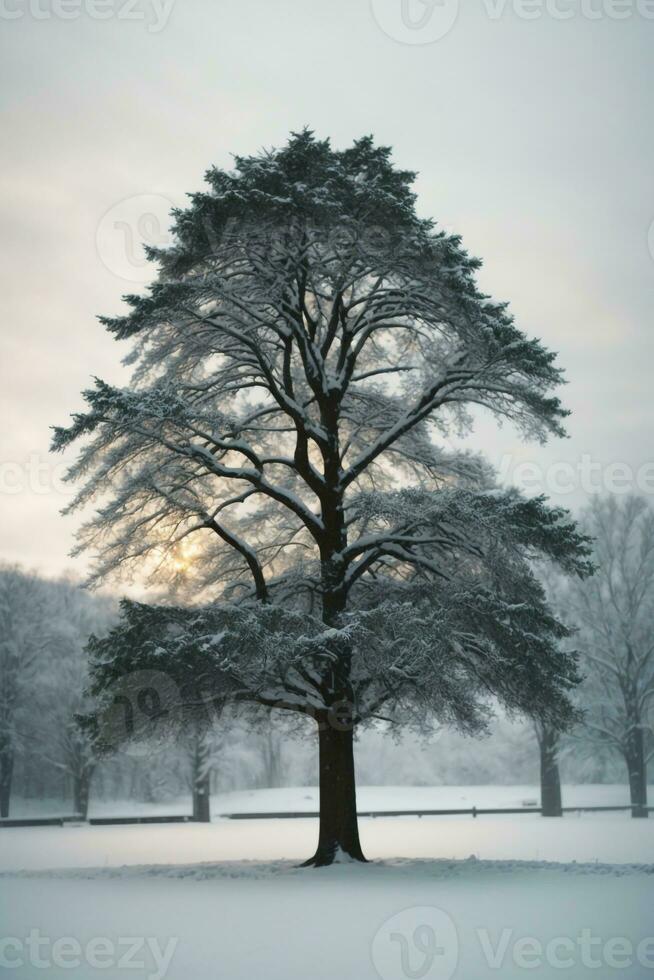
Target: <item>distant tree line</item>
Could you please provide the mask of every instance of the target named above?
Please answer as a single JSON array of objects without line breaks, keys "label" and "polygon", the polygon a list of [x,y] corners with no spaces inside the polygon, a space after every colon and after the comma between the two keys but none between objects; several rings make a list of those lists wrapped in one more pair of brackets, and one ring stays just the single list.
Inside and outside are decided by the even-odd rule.
[{"label": "distant tree line", "polygon": [[218,785],[215,777],[216,761],[220,758],[221,788],[275,785],[281,778],[280,748],[282,735],[266,715],[250,733],[234,718],[224,718],[221,728],[208,732],[187,731],[173,743],[134,745],[109,758],[99,755],[92,739],[79,727],[78,717],[93,708],[88,692],[88,658],[86,648],[90,635],[102,636],[117,619],[117,603],[113,598],[88,592],[70,579],[49,580],[15,566],[0,566],[0,817],[10,816],[12,796],[20,798],[22,808],[37,808],[40,801],[59,801],[65,810],[87,817],[91,790],[100,799],[138,800],[149,803],[191,795],[195,818],[208,820],[208,795]]},{"label": "distant tree line", "polygon": [[90,785],[97,762],[92,745],[76,724],[76,716],[88,707],[85,645],[91,632],[103,633],[116,615],[116,604],[112,600],[86,593],[70,580],[50,581],[14,566],[0,568],[0,815],[8,817],[17,769],[22,773],[22,782],[31,779],[33,786],[45,789],[55,782],[70,789],[76,812],[86,813]]},{"label": "distant tree line", "polygon": [[[12,794],[20,799],[20,812],[36,810],[45,800],[85,816],[90,799],[138,801],[148,804],[191,798],[195,819],[209,819],[209,794],[234,789],[316,784],[316,761],[306,741],[296,738],[283,713],[263,711],[246,719],[227,714],[211,733],[190,731],[173,742],[137,746],[102,759],[76,724],[76,716],[89,708],[86,643],[91,632],[102,636],[118,618],[115,599],[86,591],[70,580],[48,580],[11,565],[0,567],[0,800],[2,817],[9,816]],[[540,767],[543,808],[548,815],[560,815],[562,803],[559,764],[568,783],[627,782],[635,817],[647,816],[647,766],[654,754],[654,511],[642,498],[596,500],[582,515],[583,527],[594,539],[596,575],[585,581],[550,577],[546,583],[551,602],[576,632],[569,642],[579,651],[583,681],[576,695],[585,720],[566,736],[525,719],[512,722],[500,714],[492,725],[490,738],[472,739],[444,727],[428,739],[408,732],[390,739],[382,726],[363,732],[357,743],[357,763],[363,783],[408,785],[533,783]]]}]

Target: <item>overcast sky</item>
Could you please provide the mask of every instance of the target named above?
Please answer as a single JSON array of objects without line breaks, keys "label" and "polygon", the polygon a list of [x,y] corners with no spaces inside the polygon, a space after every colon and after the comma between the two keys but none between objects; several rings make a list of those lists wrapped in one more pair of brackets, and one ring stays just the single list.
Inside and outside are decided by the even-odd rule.
[{"label": "overcast sky", "polygon": [[120,311],[120,297],[144,279],[135,241],[163,233],[167,206],[200,186],[208,165],[230,166],[230,156],[282,143],[290,131],[309,125],[340,148],[366,132],[392,146],[399,165],[418,170],[419,210],[463,235],[468,250],[484,259],[481,285],[498,299],[508,299],[522,328],[557,350],[570,382],[562,395],[572,411],[567,442],[524,446],[514,432],[484,420],[468,440],[471,447],[485,450],[507,479],[551,490],[559,501],[578,508],[590,488],[633,486],[654,493],[652,422],[654,222],[654,3],[628,0],[505,0],[444,0],[428,7],[414,0],[262,0],[87,0],[0,0],[2,159],[0,557],[50,572],[83,571],[84,561],[68,559],[76,521],[58,515],[67,498],[59,483],[60,460],[48,458],[49,429],[81,406],[79,393],[94,373],[114,382],[124,379],[121,346],[104,335],[95,315]]}]

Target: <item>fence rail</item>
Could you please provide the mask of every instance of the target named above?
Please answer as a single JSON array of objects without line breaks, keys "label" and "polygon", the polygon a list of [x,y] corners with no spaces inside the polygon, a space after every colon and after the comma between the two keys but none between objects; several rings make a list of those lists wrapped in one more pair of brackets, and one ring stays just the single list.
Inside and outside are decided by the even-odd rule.
[{"label": "fence rail", "polygon": [[150,816],[116,817],[107,817],[91,818],[87,821],[91,826],[138,824],[155,824],[182,823],[193,822],[193,817],[190,815],[179,815],[167,816],[154,815]]},{"label": "fence rail", "polygon": [[[476,817],[486,815],[517,814],[533,814],[542,815],[542,808],[537,806],[523,806],[515,808],[481,808],[475,807],[462,809],[382,810],[378,811],[366,810],[358,810],[358,817],[376,818],[411,816],[452,816],[459,815]],[[221,813],[220,817],[237,820],[282,818],[286,819],[315,818],[319,816],[318,811],[291,811],[287,812],[245,812]],[[584,806],[562,807],[563,812],[578,812],[629,811],[643,809],[647,812],[654,812],[654,807],[641,808],[635,805],[624,805],[620,806]]]},{"label": "fence rail", "polygon": [[180,823],[193,822],[193,817],[189,815],[161,815],[117,817],[102,817],[85,819],[79,815],[62,816],[41,818],[6,818],[0,819],[0,827],[25,827],[87,825],[95,826],[110,825],[155,824]]},{"label": "fence rail", "polygon": [[0,826],[6,827],[47,826],[64,826],[65,823],[72,823],[80,821],[82,817],[69,816],[64,817],[25,818],[4,818],[0,819]]},{"label": "fence rail", "polygon": [[[158,815],[99,817],[94,817],[84,820],[80,815],[68,815],[38,818],[0,818],[0,827],[14,828],[21,827],[64,826],[78,824],[96,826],[187,823],[194,822],[194,818],[189,815]],[[358,810],[358,817],[381,818],[412,816],[422,817],[439,816],[470,816],[474,818],[485,815],[522,814],[542,815],[542,808],[535,806],[524,806],[516,808],[483,808],[412,810]],[[219,818],[235,820],[280,819],[316,819],[319,815],[318,811],[294,811],[272,812],[237,812],[215,814]],[[626,812],[635,810],[648,813],[654,813],[654,807],[639,807],[635,805],[627,805],[585,806],[563,806],[562,813],[587,812]]]}]

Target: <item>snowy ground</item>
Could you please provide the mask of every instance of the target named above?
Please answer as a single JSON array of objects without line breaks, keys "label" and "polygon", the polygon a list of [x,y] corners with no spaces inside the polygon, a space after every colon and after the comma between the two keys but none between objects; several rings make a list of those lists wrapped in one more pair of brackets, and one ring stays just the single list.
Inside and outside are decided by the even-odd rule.
[{"label": "snowy ground", "polygon": [[[654,919],[654,821],[633,821],[623,814],[582,815],[553,821],[522,813],[514,817],[444,817],[361,819],[364,850],[374,862],[366,866],[343,865],[318,871],[297,869],[296,862],[310,854],[315,843],[315,819],[227,821],[203,825],[2,829],[0,841],[0,974],[20,978],[138,978],[178,980],[387,980],[419,978],[474,980],[537,977],[654,978]],[[362,791],[361,807],[411,807],[422,797],[425,806],[455,805],[438,790],[403,788]],[[281,794],[285,809],[299,809],[298,797],[311,797],[312,790],[230,794],[233,809],[271,810],[272,796]],[[461,788],[459,805],[491,805],[478,788]],[[500,788],[502,806],[528,797],[521,787]]]}]

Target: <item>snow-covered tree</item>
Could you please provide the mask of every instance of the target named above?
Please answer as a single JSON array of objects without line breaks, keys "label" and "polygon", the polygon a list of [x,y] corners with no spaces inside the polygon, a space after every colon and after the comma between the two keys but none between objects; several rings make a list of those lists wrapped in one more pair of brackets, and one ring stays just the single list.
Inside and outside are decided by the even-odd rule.
[{"label": "snow-covered tree", "polygon": [[580,691],[585,711],[584,725],[573,734],[595,746],[617,752],[624,760],[627,768],[633,817],[647,817],[647,764],[654,756],[654,509],[641,497],[630,495],[623,498],[610,497],[594,499],[583,515],[583,526],[594,539],[594,559],[597,569],[591,578],[573,583],[569,594],[570,622],[580,628],[575,642],[579,649],[585,681]]},{"label": "snow-covered tree", "polygon": [[284,742],[284,729],[280,718],[281,712],[275,712],[271,711],[262,725],[259,741],[261,752],[263,775],[263,785],[272,788],[283,785],[282,780],[282,753]]},{"label": "snow-covered tree", "polygon": [[77,724],[75,715],[90,710],[91,704],[85,690],[88,685],[86,644],[91,633],[102,635],[116,615],[116,602],[87,593],[71,581],[45,579],[16,567],[0,567],[0,774],[2,778],[2,815],[7,817],[15,764],[19,759],[24,769],[39,762],[49,769],[63,774],[72,787],[76,812],[86,814],[90,780],[96,761],[93,745]]},{"label": "snow-covered tree", "polygon": [[12,782],[17,754],[30,748],[30,723],[36,712],[35,691],[39,659],[46,641],[44,630],[45,618],[43,614],[45,599],[43,587],[38,577],[13,566],[1,566],[0,571],[0,817],[9,817]]},{"label": "snow-covered tree", "polygon": [[[115,338],[132,342],[133,384],[122,390],[98,380],[85,396],[88,407],[54,435],[56,450],[84,440],[69,478],[84,482],[73,508],[96,502],[97,512],[81,531],[80,546],[96,553],[95,578],[142,567],[155,581],[184,582],[199,609],[125,605],[123,625],[94,648],[94,682],[99,696],[135,670],[163,671],[189,703],[213,698],[293,710],[315,718],[319,734],[321,815],[316,864],[330,863],[340,852],[360,860],[352,744],[354,727],[381,714],[404,721],[436,715],[471,730],[483,725],[489,691],[517,710],[538,697],[545,715],[569,717],[568,689],[575,682],[574,665],[556,646],[561,626],[549,615],[526,559],[542,553],[571,570],[584,572],[584,543],[565,513],[494,489],[480,461],[445,451],[444,437],[469,425],[471,410],[485,409],[539,439],[561,434],[565,411],[552,391],[562,379],[551,352],[517,328],[505,304],[493,302],[475,286],[476,261],[457,238],[416,215],[411,173],[393,167],[389,150],[364,137],[342,152],[304,130],[281,149],[236,159],[234,171],[209,170],[208,191],[192,194],[188,208],[174,212],[173,245],[147,252],[159,271],[147,295],[126,297],[132,311],[102,321]],[[172,687],[154,680],[155,702],[169,698]]]},{"label": "snow-covered tree", "polygon": [[31,751],[40,753],[48,763],[66,775],[72,785],[74,811],[86,819],[91,782],[98,760],[90,737],[81,730],[76,718],[92,708],[88,693],[88,665],[85,647],[90,635],[103,635],[116,617],[115,602],[104,597],[91,595],[69,580],[42,581],[41,586],[46,598],[47,636],[39,662],[38,678],[34,686],[34,713],[31,724],[32,736]]},{"label": "snow-covered tree", "polygon": [[202,728],[198,725],[192,725],[185,739],[189,765],[189,782],[192,798],[192,812],[194,820],[200,822],[210,822],[210,803],[211,773],[214,762],[216,735],[214,730]]}]

